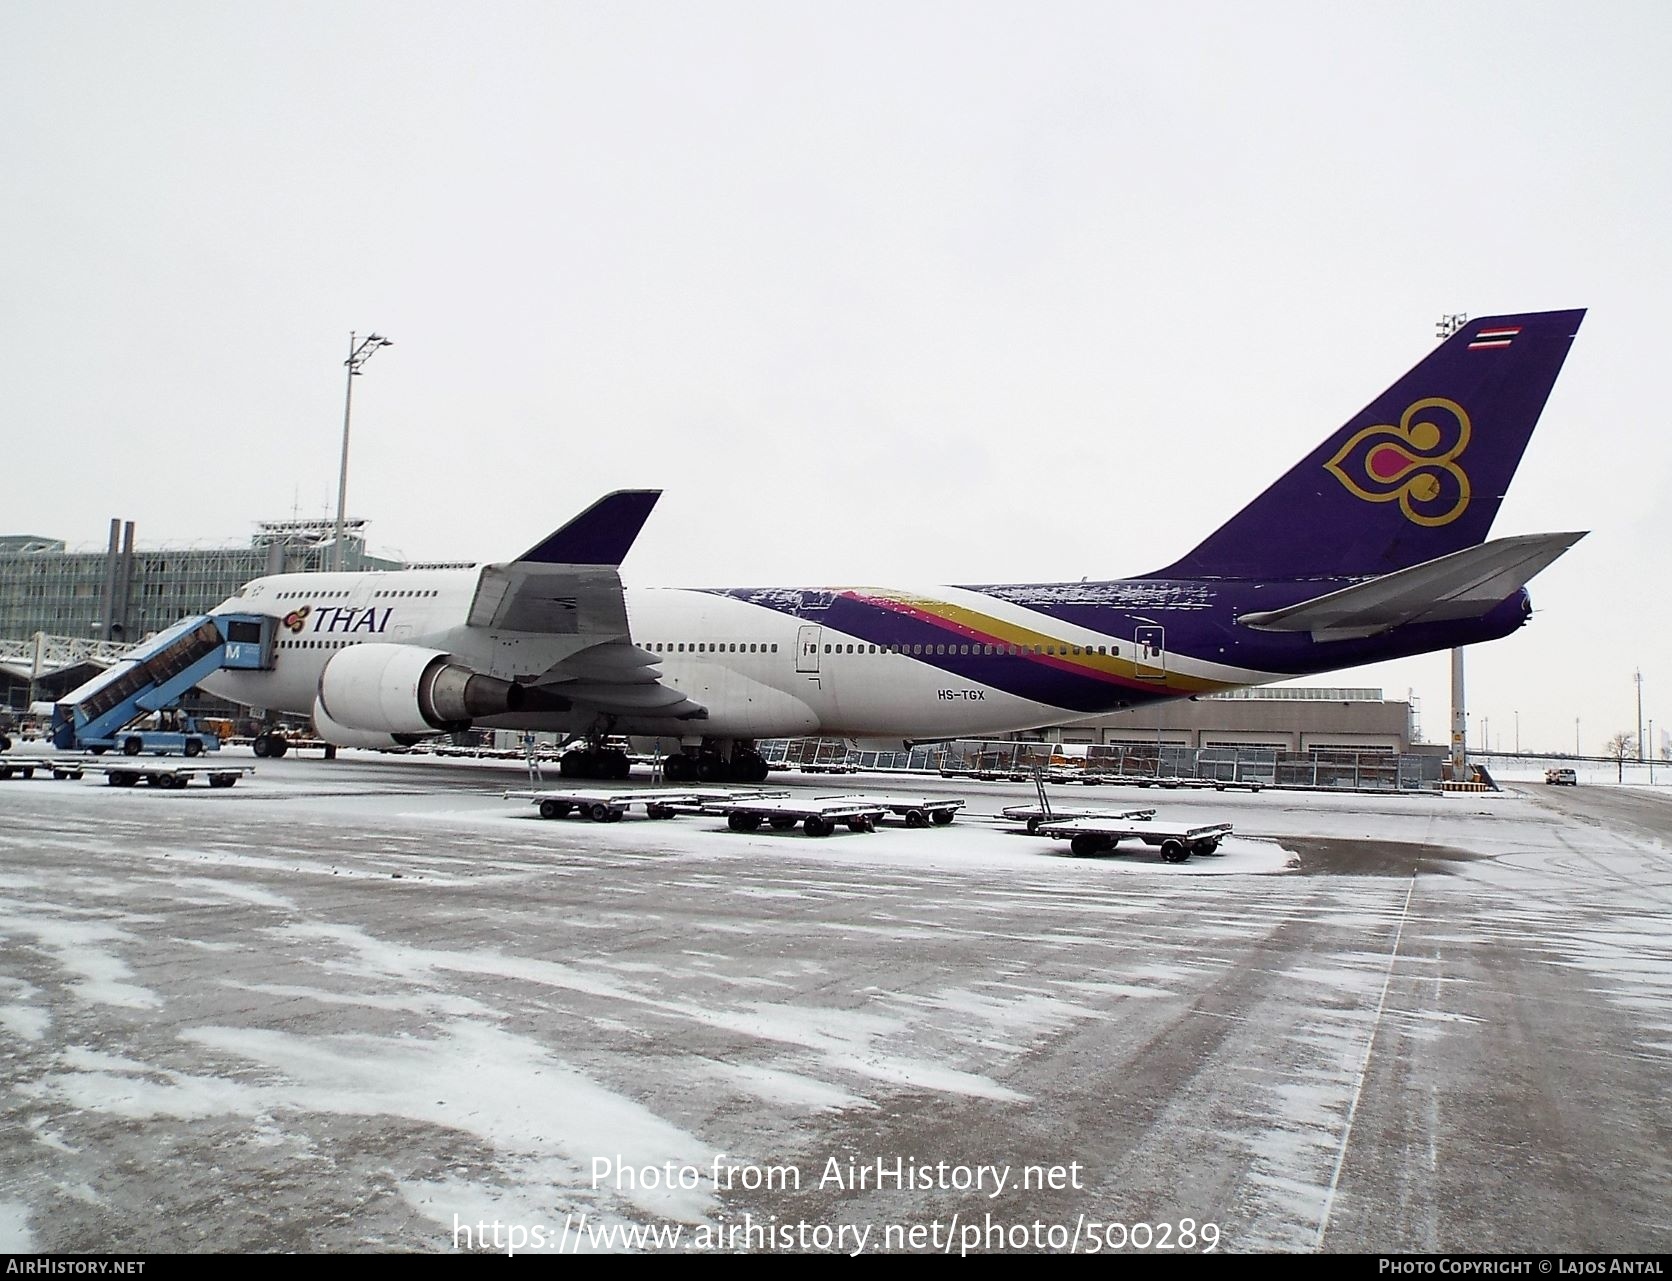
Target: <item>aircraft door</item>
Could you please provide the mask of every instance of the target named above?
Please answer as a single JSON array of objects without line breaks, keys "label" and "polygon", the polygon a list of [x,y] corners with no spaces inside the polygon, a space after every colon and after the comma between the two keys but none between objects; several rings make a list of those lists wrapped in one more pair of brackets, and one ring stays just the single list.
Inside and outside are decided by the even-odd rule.
[{"label": "aircraft door", "polygon": [[822,627],[817,625],[805,625],[798,629],[796,672],[815,675],[820,671],[819,655],[822,642]]},{"label": "aircraft door", "polygon": [[382,579],[382,574],[369,572],[357,575],[357,579],[347,601],[347,607],[358,610],[365,608],[371,603],[375,592]]},{"label": "aircraft door", "polygon": [[1141,679],[1164,681],[1166,676],[1166,657],[1163,626],[1158,625],[1146,625],[1135,628],[1135,675]]}]

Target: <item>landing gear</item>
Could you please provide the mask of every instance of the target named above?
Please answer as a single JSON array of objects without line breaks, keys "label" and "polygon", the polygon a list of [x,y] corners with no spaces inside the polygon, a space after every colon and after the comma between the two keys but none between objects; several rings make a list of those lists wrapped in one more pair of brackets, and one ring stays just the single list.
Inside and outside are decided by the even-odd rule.
[{"label": "landing gear", "polygon": [[601,748],[581,747],[565,752],[560,759],[559,768],[560,776],[567,779],[597,779],[619,781],[627,780],[630,773],[630,762],[626,752],[618,748]]},{"label": "landing gear", "polygon": [[734,745],[728,757],[719,744],[705,742],[701,747],[683,750],[667,757],[664,763],[664,778],[671,783],[683,783],[697,781],[712,783],[758,783],[767,780],[768,768],[765,759],[750,746]]},{"label": "landing gear", "polygon": [[283,735],[275,731],[269,731],[257,735],[252,742],[252,752],[259,758],[280,759],[289,751],[289,743]]}]

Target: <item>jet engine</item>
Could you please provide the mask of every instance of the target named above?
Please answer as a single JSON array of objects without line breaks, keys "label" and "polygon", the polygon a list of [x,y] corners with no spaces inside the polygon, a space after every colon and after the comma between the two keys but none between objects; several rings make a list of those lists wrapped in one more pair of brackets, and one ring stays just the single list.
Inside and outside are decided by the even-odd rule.
[{"label": "jet engine", "polygon": [[522,689],[514,683],[474,672],[440,651],[379,642],[347,646],[330,659],[322,674],[314,712],[339,728],[390,736],[423,735],[466,729],[474,719],[514,712],[521,706]]},{"label": "jet engine", "polygon": [[409,746],[423,739],[423,735],[406,734],[398,735],[373,731],[356,730],[339,724],[330,718],[316,696],[312,716],[315,733],[321,739],[336,746],[383,750]]}]

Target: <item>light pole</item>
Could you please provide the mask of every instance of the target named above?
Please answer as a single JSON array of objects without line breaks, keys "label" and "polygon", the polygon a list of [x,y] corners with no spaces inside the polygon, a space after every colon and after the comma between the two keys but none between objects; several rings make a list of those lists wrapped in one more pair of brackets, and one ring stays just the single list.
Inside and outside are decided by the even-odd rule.
[{"label": "light pole", "polygon": [[1640,761],[1646,758],[1643,730],[1644,726],[1642,704],[1642,677],[1640,668],[1633,673],[1637,692],[1637,729]]},{"label": "light pole", "polygon": [[[1460,646],[1451,650],[1450,659],[1451,695],[1451,762],[1452,778],[1462,781],[1468,777],[1467,760],[1467,719],[1465,692],[1464,651]],[[1466,313],[1446,313],[1436,322],[1436,337],[1443,341],[1452,337],[1464,327],[1468,318]]]},{"label": "light pole", "polygon": [[392,345],[392,341],[375,333],[357,342],[357,335],[351,331],[348,358],[345,362],[348,371],[347,375],[337,511],[333,544],[332,569],[338,571],[343,569],[343,549],[345,534],[345,517],[353,378],[360,373],[360,368],[381,347]]},{"label": "light pole", "polygon": [[1515,755],[1520,756],[1519,725],[1519,713],[1517,709],[1514,713],[1514,733]]}]

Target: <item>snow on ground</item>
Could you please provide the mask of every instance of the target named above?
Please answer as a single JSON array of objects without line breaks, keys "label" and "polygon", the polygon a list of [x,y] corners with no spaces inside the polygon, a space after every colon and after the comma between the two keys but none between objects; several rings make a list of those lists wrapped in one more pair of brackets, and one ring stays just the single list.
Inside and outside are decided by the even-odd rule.
[{"label": "snow on ground", "polygon": [[[990,820],[1029,789],[934,782],[936,796],[970,792],[971,809],[949,828],[735,834],[715,820],[545,821],[499,792],[516,781],[491,773],[286,760],[227,792],[119,790],[91,782],[0,783],[0,1007],[8,1114],[18,1120],[0,1155],[0,1241],[47,1249],[191,1241],[144,1235],[153,1206],[210,1216],[224,1248],[451,1248],[454,1217],[551,1222],[579,1213],[604,1223],[703,1222],[786,1207],[696,1189],[596,1181],[594,1164],[707,1167],[717,1156],[815,1166],[828,1154],[1081,1160],[1097,1174],[1093,1210],[1214,1215],[1240,1249],[1383,1242],[1363,1173],[1383,1157],[1341,1158],[1416,1125],[1445,1148],[1443,1112],[1367,1121],[1365,1112],[1406,1106],[1403,1077],[1365,1088],[1383,1063],[1405,1064],[1415,1091],[1442,1091],[1450,1055],[1537,1054],[1538,1036],[1497,1047],[1505,1007],[1484,998],[1505,983],[1537,985],[1516,1016],[1596,1018],[1624,1100],[1672,1059],[1672,879],[1655,832],[1587,817],[1603,795],[1372,796],[1106,791],[1094,804],[1157,806],[1160,822],[1235,824],[1220,854],[1171,867],[1149,848],[1084,860]],[[1416,877],[1309,872],[1307,852],[1318,840],[1457,853]],[[800,1204],[799,1211],[927,1222],[955,1203],[907,1194]],[[1416,1242],[1448,1243],[1425,1158],[1380,1174],[1405,1189],[1386,1204],[1427,1206]],[[1044,1198],[1027,1209],[1067,1215],[1075,1203]],[[1665,1173],[1635,1182],[1664,1195]]]}]

